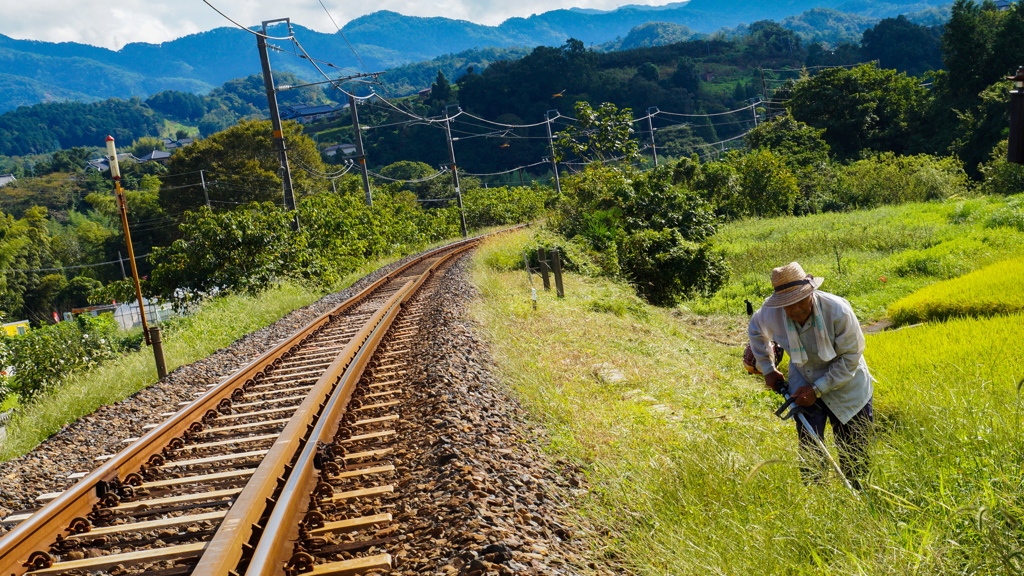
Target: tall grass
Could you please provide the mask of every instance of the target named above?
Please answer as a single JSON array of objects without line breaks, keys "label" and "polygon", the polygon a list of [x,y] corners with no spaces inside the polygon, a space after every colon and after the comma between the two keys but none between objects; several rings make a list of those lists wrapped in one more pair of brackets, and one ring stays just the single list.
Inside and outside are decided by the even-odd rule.
[{"label": "tall grass", "polygon": [[769,276],[771,268],[798,260],[807,272],[825,278],[823,289],[849,299],[863,322],[884,317],[888,305],[933,282],[953,278],[1006,258],[1024,255],[1024,227],[1016,227],[1005,216],[1017,199],[988,198],[888,206],[872,210],[844,213],[830,213],[810,216],[744,220],[723,226],[715,238],[715,246],[725,251],[731,270],[730,282],[714,297],[686,303],[687,307],[699,313],[742,314],[745,298],[758,305],[770,292]]},{"label": "tall grass", "polygon": [[[700,316],[644,306],[625,287],[599,280],[568,275],[564,300],[542,292],[536,311],[530,305],[527,275],[486,265],[513,262],[530,240],[522,235],[490,243],[475,257],[474,278],[484,297],[473,310],[494,349],[500,372],[532,415],[549,429],[549,450],[559,457],[572,459],[587,469],[592,490],[579,504],[582,514],[609,531],[593,555],[613,555],[643,575],[707,574],[1009,574],[1023,567],[1011,555],[1023,545],[1019,400],[1014,385],[1024,373],[1012,353],[1024,330],[1020,317],[997,319],[975,331],[966,324],[910,329],[868,338],[868,362],[880,381],[876,390],[878,433],[872,447],[872,487],[856,497],[835,481],[806,487],[799,479],[793,424],[783,424],[771,413],[779,401],[739,367],[746,322],[742,316]],[[1008,344],[988,347],[991,337]]]},{"label": "tall grass", "polygon": [[897,325],[967,316],[979,317],[999,315],[1024,311],[1024,258],[1018,257],[997,263],[957,278],[932,284],[890,305],[888,309],[888,316]]}]

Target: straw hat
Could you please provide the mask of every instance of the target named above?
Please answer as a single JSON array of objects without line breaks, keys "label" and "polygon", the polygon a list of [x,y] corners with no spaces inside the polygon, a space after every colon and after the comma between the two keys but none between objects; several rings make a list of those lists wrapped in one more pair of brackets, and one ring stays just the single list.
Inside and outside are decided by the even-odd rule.
[{"label": "straw hat", "polygon": [[798,302],[810,295],[822,284],[824,278],[817,278],[804,272],[799,263],[792,262],[784,266],[772,269],[771,280],[775,292],[764,302],[763,306],[771,308],[781,308]]}]

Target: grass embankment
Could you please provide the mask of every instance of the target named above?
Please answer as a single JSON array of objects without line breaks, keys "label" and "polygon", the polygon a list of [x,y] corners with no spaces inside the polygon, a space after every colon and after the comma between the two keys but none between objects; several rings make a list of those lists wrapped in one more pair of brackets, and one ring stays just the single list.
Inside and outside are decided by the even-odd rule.
[{"label": "grass embankment", "polygon": [[688,303],[689,308],[699,313],[740,314],[744,309],[743,299],[747,298],[757,306],[769,295],[771,287],[767,281],[771,268],[797,260],[807,272],[825,278],[823,290],[839,294],[850,300],[862,322],[885,317],[887,305],[931,283],[956,277],[1006,258],[1024,255],[1024,212],[1019,197],[1003,198],[989,197],[942,203],[919,203],[885,207],[868,211],[740,221],[724,226],[716,236],[715,245],[726,252],[731,271],[729,284],[712,298]]},{"label": "grass embankment", "polygon": [[[494,348],[500,370],[526,406],[550,430],[550,450],[587,468],[593,490],[581,505],[581,513],[612,531],[599,554],[616,554],[641,574],[1011,574],[1022,567],[1009,557],[1022,546],[1020,402],[1014,386],[1024,373],[1012,351],[1024,335],[1020,316],[916,328],[868,337],[868,362],[879,381],[875,396],[879,427],[872,449],[872,487],[857,498],[836,482],[807,487],[798,478],[794,428],[771,414],[779,400],[739,368],[746,321],[742,314],[703,316],[647,307],[635,299],[627,288],[604,281],[568,275],[564,301],[542,292],[538,311],[531,310],[525,272],[512,271],[527,240],[524,234],[491,243],[477,255],[474,277],[484,297],[474,310]],[[831,230],[843,239],[878,237],[893,248],[876,259],[898,261],[903,244],[923,252],[935,248],[936,263],[945,262],[956,233],[928,241],[924,234],[947,229],[949,206],[919,205],[870,213],[818,217],[831,223],[792,221],[806,234]],[[734,226],[730,242],[751,252],[771,237],[774,249],[764,247],[762,267],[818,256],[824,266],[826,250],[804,247],[806,238],[772,222],[748,223],[748,239]],[[928,277],[896,278],[896,290],[888,283],[858,292],[863,301],[881,308]],[[986,259],[1014,249],[1002,241],[1009,232],[993,231]],[[898,233],[874,228],[899,221],[898,213],[917,216]],[[862,286],[850,278],[833,280],[832,289]],[[864,230],[854,234],[844,216]]]},{"label": "grass embankment", "polygon": [[[335,287],[328,289],[314,289],[291,283],[284,283],[255,296],[237,294],[211,299],[203,305],[197,314],[176,320],[171,328],[163,334],[165,357],[168,371],[203,358],[232,343],[247,334],[275,322],[292,311],[312,303],[328,292],[341,290],[367,274],[401,258],[397,256],[370,263],[343,278]],[[119,401],[158,381],[151,348],[144,347],[140,351],[132,352],[89,371],[74,375],[26,405],[20,406],[7,426],[7,436],[0,444],[0,462],[26,453],[60,429],[63,425],[92,412],[101,406]]]}]

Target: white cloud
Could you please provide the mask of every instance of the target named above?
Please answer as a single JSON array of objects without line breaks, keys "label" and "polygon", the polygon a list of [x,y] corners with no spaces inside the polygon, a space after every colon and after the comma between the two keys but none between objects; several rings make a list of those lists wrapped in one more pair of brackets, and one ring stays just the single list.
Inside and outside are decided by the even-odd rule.
[{"label": "white cloud", "polygon": [[[71,41],[113,48],[132,42],[160,43],[185,35],[231,24],[200,0],[119,0],[106,2],[73,0],[40,0],[27,10],[21,2],[5,0],[0,3],[0,33],[11,37],[56,42]],[[431,3],[408,0],[380,0],[373,4],[334,0],[323,0],[330,14],[340,26],[353,19],[375,10],[389,10],[412,16],[440,16],[494,25],[514,16],[526,17],[532,14],[574,6],[609,9],[628,2],[613,0],[523,0],[512,3],[505,0],[442,0]],[[318,0],[210,0],[212,4],[232,18],[247,26],[257,25],[264,20],[288,17],[295,23],[320,31],[334,32],[334,26]],[[633,0],[628,3],[659,4],[669,0]]]}]

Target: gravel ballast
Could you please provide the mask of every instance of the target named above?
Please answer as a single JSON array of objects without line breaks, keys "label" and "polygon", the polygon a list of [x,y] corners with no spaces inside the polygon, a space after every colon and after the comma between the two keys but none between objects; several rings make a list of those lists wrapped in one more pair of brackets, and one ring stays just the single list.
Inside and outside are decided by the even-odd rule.
[{"label": "gravel ballast", "polygon": [[[465,256],[444,275],[434,301],[426,313],[425,338],[414,351],[422,370],[405,407],[398,433],[406,439],[395,487],[403,499],[394,516],[399,542],[393,574],[456,574],[470,576],[489,574],[623,574],[624,570],[589,560],[598,545],[596,532],[572,511],[572,501],[586,493],[585,478],[573,465],[550,458],[539,449],[544,441],[544,431],[528,423],[525,413],[492,374],[488,348],[467,316],[467,306],[477,294],[467,280]],[[193,399],[195,393],[233,373],[263,352],[396,266],[399,262],[365,277],[347,290],[325,297],[195,363],[178,368],[161,381],[116,404],[103,407],[65,427],[27,455],[0,464],[0,516],[35,506],[37,494],[63,490],[74,484],[68,474],[94,469],[93,457],[121,450],[124,439],[142,435],[144,425],[158,421],[158,413],[177,411],[179,402]]]}]

